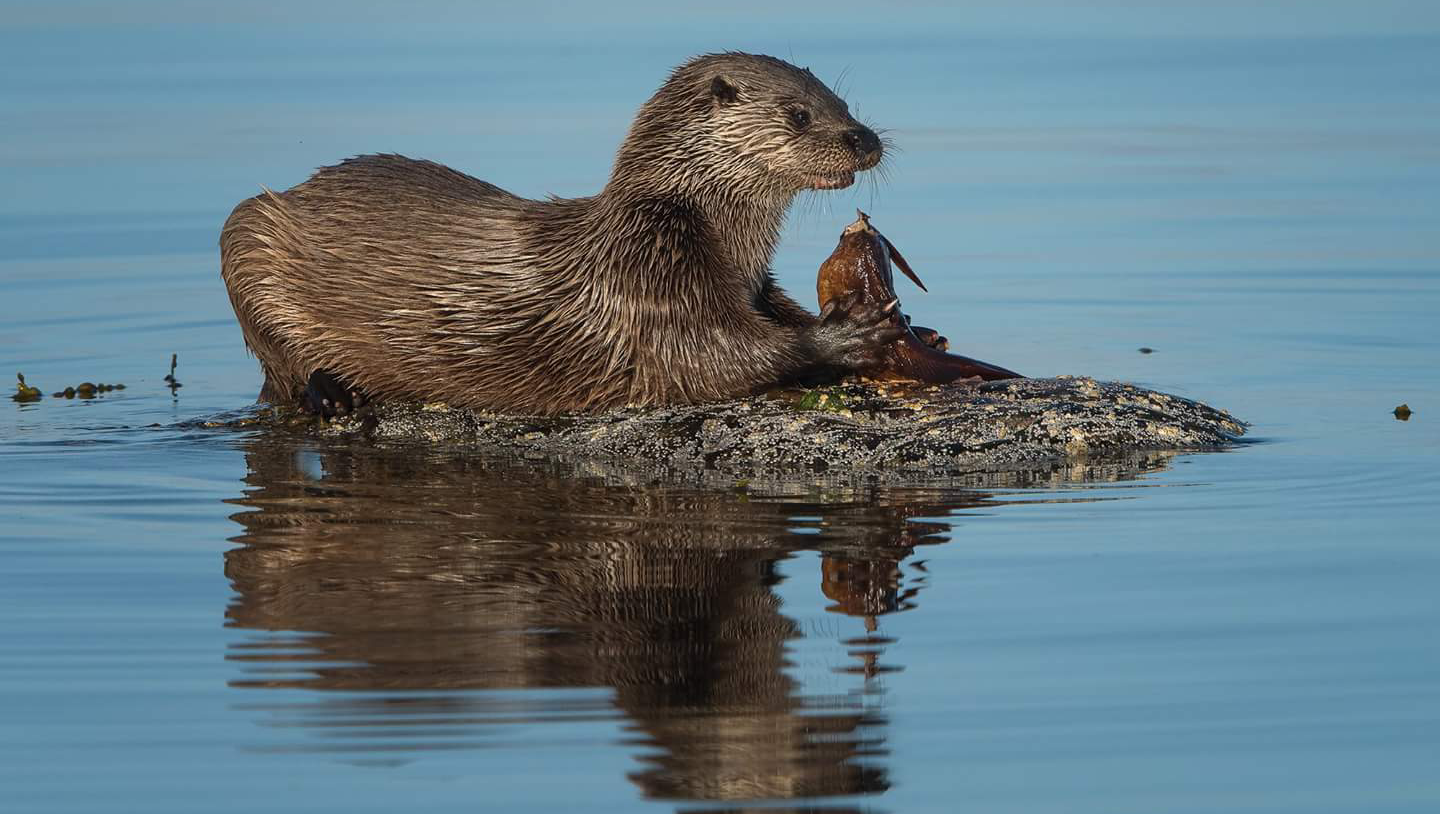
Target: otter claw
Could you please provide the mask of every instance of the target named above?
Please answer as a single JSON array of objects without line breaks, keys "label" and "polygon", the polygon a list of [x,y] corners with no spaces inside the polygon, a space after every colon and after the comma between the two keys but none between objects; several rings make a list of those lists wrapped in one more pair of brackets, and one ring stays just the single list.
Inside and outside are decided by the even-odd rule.
[{"label": "otter claw", "polygon": [[819,318],[822,322],[830,320],[834,314],[839,308],[840,299],[836,298],[824,303],[819,314]]}]

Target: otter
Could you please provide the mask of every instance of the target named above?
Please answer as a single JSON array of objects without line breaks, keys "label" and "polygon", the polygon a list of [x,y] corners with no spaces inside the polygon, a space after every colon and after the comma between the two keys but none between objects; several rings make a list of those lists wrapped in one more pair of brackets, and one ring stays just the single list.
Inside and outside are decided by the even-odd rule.
[{"label": "otter", "polygon": [[857,294],[838,298],[814,315],[777,287],[769,265],[788,207],[802,189],[840,190],[880,162],[885,148],[876,132],[851,116],[847,104],[811,73],[774,57],[730,52],[697,56],[679,67],[640,109],[617,154],[609,182],[597,196],[528,200],[441,164],[394,155],[362,155],[322,169],[287,192],[264,192],[237,205],[221,232],[222,275],[247,344],[266,374],[261,401],[299,404],[327,415],[352,409],[361,399],[424,401],[504,413],[550,414],[723,400],[790,383],[832,380],[876,364],[883,347],[904,333],[890,319],[899,303],[866,301]]}]

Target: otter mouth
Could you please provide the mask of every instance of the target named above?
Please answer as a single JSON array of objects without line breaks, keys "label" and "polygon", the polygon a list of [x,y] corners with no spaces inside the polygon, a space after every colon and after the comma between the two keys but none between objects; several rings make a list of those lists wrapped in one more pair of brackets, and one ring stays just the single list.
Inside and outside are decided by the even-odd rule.
[{"label": "otter mouth", "polygon": [[854,183],[855,175],[854,171],[847,171],[836,173],[810,175],[807,180],[811,188],[819,190],[835,190],[847,188]]}]

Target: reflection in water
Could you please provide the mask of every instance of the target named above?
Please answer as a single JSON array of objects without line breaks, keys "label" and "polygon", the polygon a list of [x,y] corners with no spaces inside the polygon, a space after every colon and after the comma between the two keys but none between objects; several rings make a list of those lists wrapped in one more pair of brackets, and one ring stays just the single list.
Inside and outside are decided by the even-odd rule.
[{"label": "reflection in water", "polygon": [[[878,617],[914,607],[921,584],[903,574],[901,564],[919,546],[947,540],[948,523],[911,521],[994,502],[985,492],[962,488],[813,490],[802,497],[657,486],[638,487],[548,466],[441,453],[340,446],[307,452],[286,438],[259,437],[248,444],[249,486],[233,519],[245,528],[225,564],[236,595],[226,614],[232,627],[281,632],[234,645],[227,657],[245,665],[234,687],[353,691],[317,694],[300,704],[258,705],[276,726],[303,727],[313,735],[301,748],[381,758],[415,750],[503,747],[514,727],[623,718],[643,753],[631,778],[649,798],[696,800],[794,799],[882,792],[891,784],[884,762],[887,719],[875,675],[900,668],[882,661],[889,639],[876,634]],[[795,620],[781,613],[776,563],[804,549],[821,552],[818,583],[831,611],[861,620],[840,643],[851,660],[838,671],[854,677],[848,694],[805,695],[787,671],[787,641],[804,635]],[[1097,471],[1059,473],[1115,478],[1161,464],[1153,457]],[[560,690],[606,687],[610,698]],[[476,692],[520,688],[552,690],[546,693]]]}]

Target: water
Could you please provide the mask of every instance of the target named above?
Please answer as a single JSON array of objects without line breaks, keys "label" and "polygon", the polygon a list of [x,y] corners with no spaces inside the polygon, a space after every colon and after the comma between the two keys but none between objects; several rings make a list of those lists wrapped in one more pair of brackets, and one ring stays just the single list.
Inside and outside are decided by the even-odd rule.
[{"label": "water", "polygon": [[[93,402],[56,400],[0,408],[0,808],[8,812],[367,810],[1257,811],[1418,812],[1440,808],[1437,497],[1440,312],[1440,17],[1425,3],[1006,4],[885,11],[733,4],[702,11],[615,6],[604,15],[542,3],[487,11],[456,3],[399,12],[374,3],[208,6],[160,2],[5,4],[0,20],[0,371],[20,370],[48,392],[89,378],[129,385]],[[789,56],[844,84],[853,106],[897,141],[888,183],[799,201],[775,266],[784,284],[808,301],[815,269],[858,204],[902,247],[933,293],[904,295],[916,321],[945,328],[958,351],[1036,375],[1085,373],[1205,399],[1249,420],[1260,443],[1219,455],[1158,456],[952,485],[846,491],[800,482],[781,490],[715,492],[631,483],[624,471],[485,459],[466,452],[317,444],[278,434],[193,430],[178,422],[247,405],[260,387],[217,275],[216,230],[235,201],[355,152],[394,151],[441,160],[526,195],[595,191],[634,108],[688,54],[727,46]],[[172,352],[183,388],[163,386]]]}]

